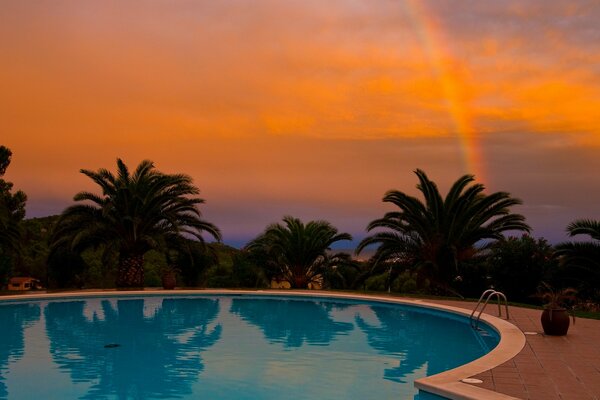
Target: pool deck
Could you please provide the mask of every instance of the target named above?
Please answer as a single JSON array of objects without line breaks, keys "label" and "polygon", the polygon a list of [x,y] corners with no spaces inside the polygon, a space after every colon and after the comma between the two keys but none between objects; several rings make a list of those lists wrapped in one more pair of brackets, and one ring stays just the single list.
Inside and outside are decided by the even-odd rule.
[{"label": "pool deck", "polygon": [[[534,400],[600,400],[600,320],[577,318],[575,324],[571,324],[568,334],[562,337],[544,336],[540,321],[541,310],[511,307],[509,309],[510,321],[525,333],[535,332],[535,335],[526,334],[526,344],[519,354],[511,360],[497,367],[475,376],[484,382],[477,386],[521,399]],[[429,303],[440,304],[472,310],[475,303],[455,301],[441,301],[427,299]],[[497,317],[497,307],[487,307],[486,311]]]}]

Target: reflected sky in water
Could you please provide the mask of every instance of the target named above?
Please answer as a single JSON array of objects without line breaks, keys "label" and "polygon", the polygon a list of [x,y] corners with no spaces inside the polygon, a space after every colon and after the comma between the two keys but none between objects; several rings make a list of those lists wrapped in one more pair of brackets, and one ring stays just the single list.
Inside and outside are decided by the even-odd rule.
[{"label": "reflected sky in water", "polygon": [[0,399],[58,398],[105,399],[155,399],[178,398],[233,399],[315,399],[414,398],[416,394],[412,381],[459,365],[485,354],[484,345],[493,347],[498,338],[492,337],[485,343],[474,335],[467,323],[411,308],[371,303],[243,296],[199,296],[195,297],[100,298],[22,303],[3,303],[0,307]]}]

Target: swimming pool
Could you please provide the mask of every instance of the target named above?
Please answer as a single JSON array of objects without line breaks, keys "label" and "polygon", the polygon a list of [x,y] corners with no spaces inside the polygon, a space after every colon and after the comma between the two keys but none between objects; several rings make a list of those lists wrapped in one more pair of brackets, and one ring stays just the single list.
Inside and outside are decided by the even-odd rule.
[{"label": "swimming pool", "polygon": [[457,367],[480,357],[495,347],[499,340],[498,332],[483,322],[481,331],[472,330],[465,316],[411,305],[343,298],[233,294],[183,294],[164,296],[135,294],[114,296],[1,301],[0,307],[0,398],[76,398],[91,399],[118,398],[295,399],[352,399],[375,398],[418,399],[419,395],[413,384],[415,380]]}]

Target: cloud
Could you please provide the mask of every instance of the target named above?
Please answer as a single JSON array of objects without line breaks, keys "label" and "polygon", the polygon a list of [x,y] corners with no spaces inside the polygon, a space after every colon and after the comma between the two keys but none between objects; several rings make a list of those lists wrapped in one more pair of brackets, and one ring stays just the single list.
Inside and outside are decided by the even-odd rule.
[{"label": "cloud", "polygon": [[[2,106],[11,110],[13,119],[6,122],[13,130],[33,111],[38,122],[29,129],[52,128],[66,123],[70,126],[53,129],[52,135],[67,136],[76,126],[83,134],[126,135],[136,137],[153,134],[213,136],[299,135],[333,138],[365,139],[424,135],[437,136],[457,133],[448,101],[457,100],[479,131],[491,133],[517,127],[543,132],[570,129],[598,132],[599,125],[590,112],[600,104],[600,49],[596,24],[600,9],[587,1],[564,6],[561,2],[464,2],[452,4],[415,1],[424,5],[421,15],[408,12],[409,6],[394,2],[261,2],[249,6],[245,1],[180,3],[167,7],[161,3],[140,7],[137,2],[57,3],[51,10],[42,4],[5,2],[1,48],[8,59],[1,69],[9,95],[2,96]],[[451,100],[443,89],[445,78],[459,97]],[[444,76],[435,76],[436,62],[445,70]],[[433,39],[438,45],[433,51],[426,46]]]},{"label": "cloud", "polygon": [[[189,173],[195,178],[208,202],[207,218],[223,222],[226,232],[250,235],[286,213],[328,218],[356,233],[384,209],[379,198],[390,188],[414,190],[413,168],[422,167],[444,187],[469,169],[467,160],[479,155],[482,165],[475,171],[493,190],[508,190],[525,199],[537,225],[557,230],[578,210],[592,216],[599,212],[592,200],[599,190],[590,171],[599,170],[593,154],[600,144],[600,27],[600,5],[592,1],[437,2],[420,0],[402,1],[246,1],[148,2],[118,1],[33,3],[10,0],[0,2],[0,77],[1,141],[15,152],[8,176],[29,194],[34,215],[59,209],[76,191],[91,188],[79,168],[112,167],[117,156],[133,165],[145,158],[153,159],[161,170]],[[556,223],[549,223],[547,204],[558,205]]]}]

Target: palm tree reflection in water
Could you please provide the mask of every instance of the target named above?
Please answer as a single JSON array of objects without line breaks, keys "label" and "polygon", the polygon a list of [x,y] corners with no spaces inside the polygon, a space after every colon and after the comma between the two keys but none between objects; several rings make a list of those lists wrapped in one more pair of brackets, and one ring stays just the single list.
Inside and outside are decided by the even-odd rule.
[{"label": "palm tree reflection in water", "polygon": [[[381,325],[371,325],[358,315],[356,317],[357,326],[366,333],[369,345],[383,354],[396,354],[402,359],[397,367],[385,369],[384,379],[399,382],[406,382],[406,376],[416,373],[420,369],[426,369],[422,376],[429,376],[467,363],[481,356],[487,352],[477,340],[470,340],[475,333],[468,324],[454,319],[435,316],[422,312],[416,312],[409,309],[397,307],[373,306],[373,310]],[[436,339],[432,332],[443,332],[443,340]],[[489,344],[493,347],[497,342],[494,337],[489,337]]]},{"label": "palm tree reflection in water", "polygon": [[23,355],[25,343],[24,338],[24,329],[39,320],[40,316],[40,306],[37,304],[11,304],[2,307],[0,310],[0,325],[2,328],[2,339],[0,342],[0,398],[8,398],[8,392],[4,380],[3,374],[9,363],[20,359]]},{"label": "palm tree reflection in water", "polygon": [[45,310],[46,328],[53,359],[61,369],[69,372],[73,382],[91,382],[92,386],[84,398],[101,398],[115,395],[120,398],[176,397],[192,393],[190,388],[204,368],[201,356],[202,351],[214,345],[221,338],[221,325],[209,329],[209,325],[219,314],[219,299],[164,299],[153,315],[144,316],[144,299],[116,300],[116,309],[108,299],[101,302],[104,318],[100,319],[95,313],[91,320],[84,315],[85,301],[50,302]]},{"label": "palm tree reflection in water", "polygon": [[[334,321],[330,315],[333,305],[327,302],[319,303],[312,300],[307,301],[275,299],[256,299],[249,301],[242,299],[232,299],[231,312],[238,315],[244,320],[260,328],[269,342],[274,343],[283,343],[286,348],[295,348],[300,347],[305,343],[312,345],[327,345],[339,335],[346,335],[355,328],[352,323]],[[344,306],[341,304],[334,304],[338,308]]]}]

